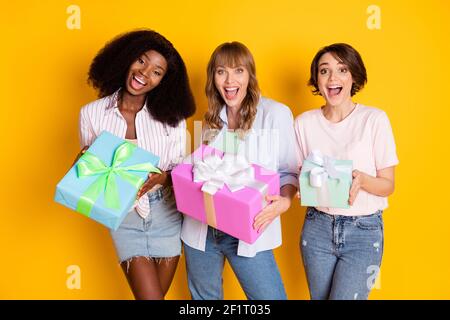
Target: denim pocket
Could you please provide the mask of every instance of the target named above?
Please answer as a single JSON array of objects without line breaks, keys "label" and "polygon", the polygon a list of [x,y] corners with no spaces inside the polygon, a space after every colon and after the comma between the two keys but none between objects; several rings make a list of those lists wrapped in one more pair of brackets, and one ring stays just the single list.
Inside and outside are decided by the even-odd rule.
[{"label": "denim pocket", "polygon": [[306,218],[308,220],[313,220],[315,218],[316,214],[316,210],[314,208],[310,207],[308,207],[306,211],[305,219]]},{"label": "denim pocket", "polygon": [[164,194],[162,195],[164,204],[168,204],[174,201],[174,197],[173,188],[171,187],[163,187],[162,193]]},{"label": "denim pocket", "polygon": [[128,213],[122,222],[120,226],[120,229],[138,229],[142,227],[142,223],[143,219],[142,218],[137,212],[134,208],[133,210],[129,211]]},{"label": "denim pocket", "polygon": [[380,215],[376,214],[366,217],[363,216],[356,219],[356,226],[361,229],[366,230],[378,230],[382,228],[382,220]]}]

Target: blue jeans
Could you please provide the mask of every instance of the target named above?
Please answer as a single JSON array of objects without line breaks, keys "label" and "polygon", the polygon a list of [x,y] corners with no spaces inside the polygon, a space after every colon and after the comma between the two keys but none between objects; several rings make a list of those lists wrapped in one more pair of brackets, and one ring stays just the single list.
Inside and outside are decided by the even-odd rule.
[{"label": "blue jeans", "polygon": [[323,300],[327,299],[336,300],[367,299],[378,274],[383,252],[383,223],[381,210],[373,214],[364,216],[352,216],[330,215],[309,206],[307,210],[301,238],[300,246],[308,283],[311,299],[316,300]]},{"label": "blue jeans", "polygon": [[259,252],[253,257],[245,257],[237,255],[237,249],[239,240],[212,227],[208,227],[208,231],[205,252],[192,248],[185,244],[184,248],[189,289],[193,300],[216,300],[223,299],[223,282],[222,275],[225,261],[225,257],[230,264],[238,280],[248,299],[255,300],[283,300],[287,299],[284,287],[272,250]]}]

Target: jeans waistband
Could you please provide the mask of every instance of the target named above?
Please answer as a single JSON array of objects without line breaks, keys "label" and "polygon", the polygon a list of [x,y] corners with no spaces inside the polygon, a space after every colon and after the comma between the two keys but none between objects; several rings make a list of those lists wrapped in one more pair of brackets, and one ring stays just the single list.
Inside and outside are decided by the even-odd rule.
[{"label": "jeans waistband", "polygon": [[164,194],[165,196],[169,191],[170,193],[171,187],[169,186],[163,186],[152,192],[147,193],[148,197],[151,202],[160,200],[164,198]]},{"label": "jeans waistband", "polygon": [[381,210],[379,210],[374,213],[367,215],[345,216],[347,215],[335,215],[324,212],[319,210],[314,207],[308,207],[309,210],[312,210],[333,220],[349,220],[354,221],[360,218],[368,218],[376,216],[381,216],[383,211]]},{"label": "jeans waistband", "polygon": [[211,226],[208,226],[208,233],[211,233],[214,239],[215,238],[227,237],[236,238],[222,231]]}]

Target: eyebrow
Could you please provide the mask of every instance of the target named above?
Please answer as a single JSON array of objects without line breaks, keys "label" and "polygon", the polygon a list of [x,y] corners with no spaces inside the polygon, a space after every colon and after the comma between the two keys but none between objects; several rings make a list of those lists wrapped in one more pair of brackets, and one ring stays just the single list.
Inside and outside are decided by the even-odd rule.
[{"label": "eyebrow", "polygon": [[216,65],[215,67],[216,69],[219,68],[229,68],[234,69],[241,68],[245,68],[245,66],[243,65],[239,65],[231,67],[231,66],[220,65]]},{"label": "eyebrow", "polygon": [[[330,63],[326,62],[324,62],[318,65],[320,66],[317,67],[320,67],[324,65],[328,65]],[[342,65],[348,66],[343,62],[339,62],[338,60],[338,66],[339,64]]]},{"label": "eyebrow", "polygon": [[[165,70],[166,69],[161,66],[156,64],[156,67],[162,69],[164,72]],[[150,59],[147,55],[146,53],[142,54],[147,58],[148,61],[150,61]]]}]

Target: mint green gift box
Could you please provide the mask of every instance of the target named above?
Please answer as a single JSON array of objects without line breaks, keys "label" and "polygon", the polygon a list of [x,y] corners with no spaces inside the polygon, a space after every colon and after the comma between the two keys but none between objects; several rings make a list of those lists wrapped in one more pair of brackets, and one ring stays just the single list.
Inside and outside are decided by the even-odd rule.
[{"label": "mint green gift box", "polygon": [[349,208],[348,202],[350,189],[352,182],[352,170],[353,164],[352,160],[337,160],[326,156],[322,156],[319,152],[313,152],[304,160],[300,174],[299,181],[300,186],[301,204],[303,206],[338,208]]}]

